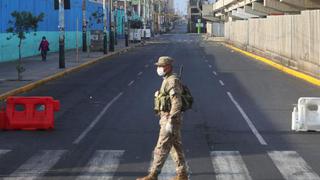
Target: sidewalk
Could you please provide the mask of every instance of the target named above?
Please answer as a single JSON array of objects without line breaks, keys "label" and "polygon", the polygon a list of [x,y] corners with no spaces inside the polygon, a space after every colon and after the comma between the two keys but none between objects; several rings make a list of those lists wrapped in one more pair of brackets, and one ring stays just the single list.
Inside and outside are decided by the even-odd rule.
[{"label": "sidewalk", "polygon": [[[59,52],[51,53],[47,54],[47,61],[43,62],[40,55],[31,57],[23,58],[23,67],[27,70],[23,74],[23,81],[17,81],[17,73],[16,68],[17,62],[8,62],[0,63],[0,101],[4,99],[7,95],[11,95],[20,93],[31,89],[24,90],[22,89],[24,86],[38,83],[39,81],[47,78],[49,82],[50,76],[56,76],[59,72],[61,77],[64,72],[68,72],[74,69],[79,68],[104,57],[107,57],[111,55],[126,49],[124,39],[119,39],[118,43],[115,47],[114,53],[108,51],[108,55],[104,55],[103,52],[90,52],[90,54],[82,52],[81,47],[79,50],[79,59],[77,60],[76,50],[65,51],[65,69],[59,69]],[[129,48],[132,48],[140,44],[134,44],[129,44]],[[17,91],[20,87],[21,90]]]}]

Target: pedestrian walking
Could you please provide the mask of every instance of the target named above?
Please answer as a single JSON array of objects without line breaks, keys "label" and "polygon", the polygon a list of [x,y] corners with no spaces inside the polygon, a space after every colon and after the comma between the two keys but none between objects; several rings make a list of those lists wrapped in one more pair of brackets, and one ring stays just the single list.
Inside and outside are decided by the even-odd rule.
[{"label": "pedestrian walking", "polygon": [[163,166],[166,160],[169,153],[176,164],[176,169],[177,175],[171,180],[187,180],[188,178],[186,165],[185,158],[182,146],[181,137],[182,113],[182,93],[183,87],[181,82],[177,75],[173,73],[173,58],[166,56],[161,56],[156,64],[157,68],[157,72],[159,76],[163,77],[163,81],[160,90],[155,93],[155,109],[157,113],[160,117],[160,129],[158,141],[153,153],[154,160],[151,166],[149,174],[144,177],[136,179],[139,180],[157,180]]},{"label": "pedestrian walking", "polygon": [[41,51],[42,61],[46,61],[47,52],[50,50],[49,47],[49,42],[47,41],[45,35],[44,37],[43,35],[42,40],[39,46],[39,51]]}]

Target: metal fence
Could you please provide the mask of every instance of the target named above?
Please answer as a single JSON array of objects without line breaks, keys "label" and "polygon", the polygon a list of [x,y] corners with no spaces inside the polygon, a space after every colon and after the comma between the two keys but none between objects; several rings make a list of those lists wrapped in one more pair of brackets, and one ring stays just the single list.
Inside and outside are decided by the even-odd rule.
[{"label": "metal fence", "polygon": [[239,45],[245,46],[249,49],[260,51],[273,56],[277,57],[276,60],[284,65],[292,67],[301,71],[306,72],[319,78],[320,76],[320,10],[313,10],[311,11],[304,11],[298,15],[270,16],[264,19],[254,19],[239,21],[227,22],[225,25],[225,39]]}]

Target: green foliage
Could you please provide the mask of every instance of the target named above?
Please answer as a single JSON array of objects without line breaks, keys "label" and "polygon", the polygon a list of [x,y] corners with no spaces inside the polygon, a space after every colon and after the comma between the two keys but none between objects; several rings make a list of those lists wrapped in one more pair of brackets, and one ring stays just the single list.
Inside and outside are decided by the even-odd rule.
[{"label": "green foliage", "polygon": [[6,39],[10,40],[13,36],[17,36],[20,40],[22,40],[26,38],[25,33],[29,33],[32,31],[36,32],[38,27],[38,23],[42,21],[43,21],[44,15],[44,13],[40,13],[38,16],[34,16],[31,12],[24,11],[18,12],[19,11],[15,11],[11,13],[11,15],[13,18],[13,20],[11,20],[7,23],[9,23],[9,27],[7,30],[8,33],[12,33],[12,35]]}]

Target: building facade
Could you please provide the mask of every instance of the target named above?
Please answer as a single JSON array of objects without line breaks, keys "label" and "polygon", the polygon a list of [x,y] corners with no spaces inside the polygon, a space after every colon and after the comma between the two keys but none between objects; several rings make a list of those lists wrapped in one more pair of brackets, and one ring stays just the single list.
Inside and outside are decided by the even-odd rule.
[{"label": "building facade", "polygon": [[[50,52],[58,51],[59,47],[59,38],[58,23],[59,25],[58,16],[58,10],[55,10],[54,5],[54,0],[0,0],[0,7],[0,62],[9,61],[18,59],[18,52],[17,47],[19,42],[18,38],[6,39],[11,35],[6,32],[9,26],[8,22],[12,19],[11,14],[14,11],[28,11],[38,16],[42,11],[45,15],[43,21],[39,23],[39,25],[36,34],[32,33],[27,34],[26,39],[22,43],[22,56],[25,57],[39,54],[38,47],[42,37],[45,35],[50,44]],[[70,9],[65,9],[65,49],[75,49],[77,42],[80,48],[82,45],[82,0],[70,0]],[[103,30],[103,23],[91,17],[94,12],[102,13],[102,3],[98,0],[87,0],[87,18],[86,16],[87,21],[92,20],[88,25],[88,31],[93,30]],[[88,32],[88,40],[90,40]]]}]

